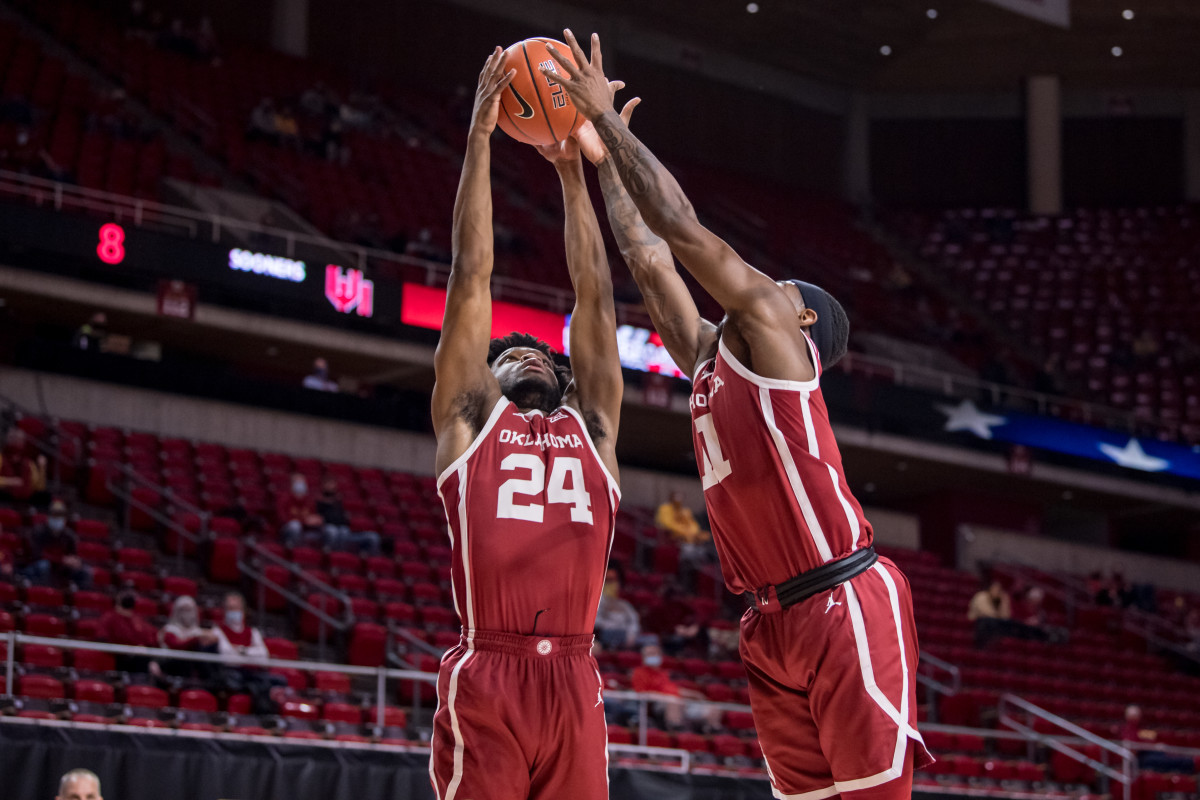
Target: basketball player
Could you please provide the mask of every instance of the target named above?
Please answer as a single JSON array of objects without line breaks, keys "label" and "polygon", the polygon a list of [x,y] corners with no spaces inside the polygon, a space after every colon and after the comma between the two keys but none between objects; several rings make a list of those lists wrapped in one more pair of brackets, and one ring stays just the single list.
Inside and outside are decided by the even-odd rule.
[{"label": "basketball player", "polygon": [[577,298],[569,331],[572,371],[557,368],[550,347],[525,333],[490,341],[493,244],[489,139],[496,124],[500,94],[515,73],[504,73],[502,51],[497,47],[480,75],[453,222],[453,261],[441,338],[436,353],[432,414],[437,443],[438,484],[452,538],[454,603],[464,626],[461,643],[446,653],[440,666],[430,773],[438,800],[602,800],[608,796],[606,731],[600,677],[590,652],[619,497],[615,445],[623,383],[618,355],[611,279],[598,221],[587,192],[577,145],[572,141],[539,149],[555,165],[564,190],[566,261]]},{"label": "basketball player", "polygon": [[[918,655],[909,584],[893,563],[874,554],[871,527],[848,487],[820,388],[821,371],[844,355],[849,327],[845,313],[832,295],[804,281],[777,282],[745,263],[726,243],[702,226],[676,181],[628,130],[627,119],[616,113],[603,71],[599,40],[593,35],[589,61],[569,31],[565,33],[579,68],[558,58],[559,80],[596,131],[580,131],[581,147],[598,164],[610,220],[621,250],[655,248],[656,256],[629,263],[656,327],[675,362],[692,375],[693,438],[713,534],[728,589],[747,594],[752,606],[742,619],[740,651],[748,672],[751,704],[775,797],[787,800],[910,798],[913,769],[931,761],[916,727],[915,676]],[[672,252],[727,313],[718,326],[703,319],[672,262]]]}]

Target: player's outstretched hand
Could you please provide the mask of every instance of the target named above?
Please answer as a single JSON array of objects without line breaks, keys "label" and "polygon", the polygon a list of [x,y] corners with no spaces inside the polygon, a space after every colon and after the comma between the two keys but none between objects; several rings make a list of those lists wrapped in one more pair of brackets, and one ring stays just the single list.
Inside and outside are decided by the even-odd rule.
[{"label": "player's outstretched hand", "polygon": [[479,76],[471,123],[472,130],[477,130],[490,134],[497,124],[500,96],[502,91],[516,75],[516,70],[503,71],[505,60],[502,47],[497,46],[487,60]]},{"label": "player's outstretched hand", "polygon": [[603,72],[600,42],[598,35],[593,33],[591,37],[591,59],[586,58],[572,32],[568,28],[563,35],[578,66],[566,61],[551,43],[547,45],[547,50],[557,63],[557,72],[544,68],[539,69],[548,79],[563,85],[577,108],[587,119],[594,120],[613,108],[613,102],[609,84]]},{"label": "player's outstretched hand", "polygon": [[547,145],[533,145],[538,152],[549,161],[557,165],[561,163],[569,163],[577,161],[580,156],[580,144],[573,138],[569,136],[566,140]]},{"label": "player's outstretched hand", "polygon": [[[574,135],[584,156],[594,165],[600,165],[609,155],[607,149],[602,142],[592,122],[588,120],[583,123]],[[641,103],[641,97],[635,97],[626,102],[619,114],[628,127],[634,109]],[[624,83],[620,81],[614,81],[610,83],[613,93],[624,87]]]}]

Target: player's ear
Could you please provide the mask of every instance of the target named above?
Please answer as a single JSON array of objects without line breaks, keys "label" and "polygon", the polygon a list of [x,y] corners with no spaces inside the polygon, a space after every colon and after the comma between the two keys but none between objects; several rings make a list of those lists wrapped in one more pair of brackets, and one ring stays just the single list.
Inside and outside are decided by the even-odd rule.
[{"label": "player's ear", "polygon": [[798,317],[801,325],[806,328],[810,327],[816,323],[818,319],[817,313],[812,308],[806,307],[799,312]]}]

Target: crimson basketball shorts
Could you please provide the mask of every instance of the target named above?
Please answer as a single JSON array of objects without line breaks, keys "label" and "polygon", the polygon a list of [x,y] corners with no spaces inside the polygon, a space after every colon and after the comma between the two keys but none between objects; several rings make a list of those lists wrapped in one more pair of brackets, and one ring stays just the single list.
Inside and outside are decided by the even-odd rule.
[{"label": "crimson basketball shorts", "polygon": [[906,798],[913,770],[932,762],[916,726],[916,679],[918,649],[909,582],[890,559],[881,557],[874,566],[847,582],[778,612],[764,613],[752,608],[742,618],[740,651],[748,673],[750,701],[774,796],[786,800],[819,800],[846,792],[881,787],[893,780]]},{"label": "crimson basketball shorts", "polygon": [[445,654],[438,673],[438,707],[434,717],[430,771],[436,797],[441,800],[602,800],[608,797],[607,733],[599,672],[590,653],[594,636],[545,637],[478,631]]}]

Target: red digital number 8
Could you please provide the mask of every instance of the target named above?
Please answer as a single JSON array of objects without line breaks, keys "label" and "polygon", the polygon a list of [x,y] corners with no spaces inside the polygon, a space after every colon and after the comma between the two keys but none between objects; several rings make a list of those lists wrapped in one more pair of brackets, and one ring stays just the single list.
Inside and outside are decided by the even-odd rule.
[{"label": "red digital number 8", "polygon": [[121,263],[125,257],[125,249],[123,245],[125,238],[125,233],[122,227],[113,223],[109,223],[102,226],[99,231],[99,243],[96,249],[99,259],[107,264],[114,265]]}]

